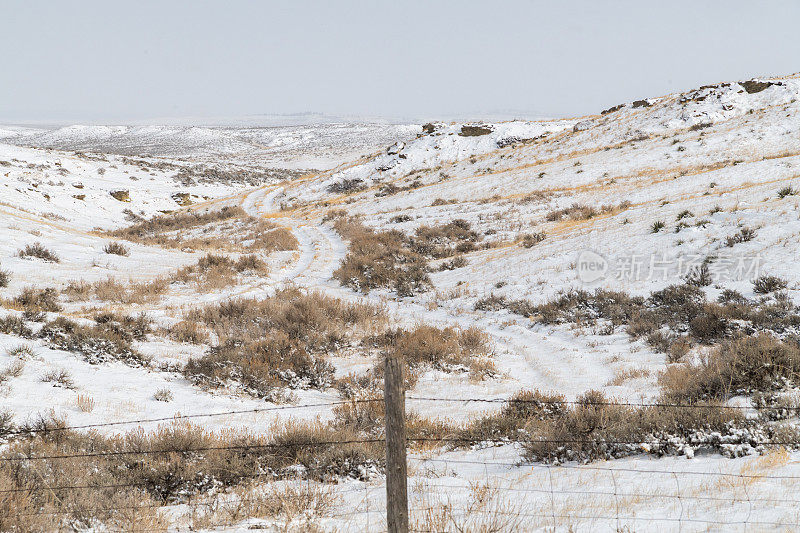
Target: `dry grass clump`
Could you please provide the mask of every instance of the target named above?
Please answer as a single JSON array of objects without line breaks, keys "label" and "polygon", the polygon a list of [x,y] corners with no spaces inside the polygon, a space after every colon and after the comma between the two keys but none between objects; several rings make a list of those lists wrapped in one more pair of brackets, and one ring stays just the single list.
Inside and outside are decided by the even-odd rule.
[{"label": "dry grass clump", "polygon": [[14,300],[15,303],[23,307],[24,311],[30,314],[49,312],[57,312],[62,309],[58,302],[59,292],[54,288],[50,287],[43,289],[38,289],[34,287],[26,287]]},{"label": "dry grass clump", "polygon": [[168,290],[170,281],[165,278],[158,278],[149,281],[124,283],[112,278],[108,278],[91,284],[84,281],[71,281],[61,293],[76,301],[85,301],[95,297],[102,301],[128,305],[150,303],[156,301]]},{"label": "dry grass clump", "polygon": [[122,256],[129,256],[130,252],[128,247],[119,242],[115,241],[107,244],[102,250],[107,254],[117,255]]},{"label": "dry grass clump", "polygon": [[775,276],[766,275],[756,278],[753,282],[753,289],[756,294],[766,294],[780,290],[785,289],[789,283],[786,280]]},{"label": "dry grass clump", "polygon": [[431,286],[428,261],[450,257],[475,250],[480,237],[466,221],[458,219],[440,226],[420,226],[411,237],[397,230],[378,232],[365,226],[357,218],[341,216],[335,220],[334,229],[351,242],[348,253],[334,275],[342,284],[366,293],[373,289],[383,287],[395,290],[399,296],[408,296],[428,290]]},{"label": "dry grass clump", "polygon": [[366,293],[373,289],[384,287],[395,290],[399,296],[408,296],[428,290],[431,286],[426,258],[409,248],[406,237],[402,232],[394,230],[379,232],[365,226],[353,218],[338,218],[334,224],[334,229],[351,242],[347,255],[333,275],[344,285]]},{"label": "dry grass clump", "polygon": [[367,305],[346,303],[317,293],[304,293],[296,289],[285,289],[264,300],[235,300],[193,311],[185,319],[202,324],[211,330],[220,341],[220,345],[213,347],[204,357],[191,359],[184,369],[185,376],[197,383],[217,387],[223,386],[230,382],[238,383],[250,392],[259,396],[270,397],[283,387],[296,388],[323,387],[330,384],[333,374],[333,366],[321,357],[334,353],[350,343],[356,334],[370,332],[385,323],[378,309]]},{"label": "dry grass clump", "polygon": [[174,397],[172,392],[167,388],[162,388],[157,390],[154,394],[153,398],[157,401],[168,402],[172,401]]},{"label": "dry grass clump", "polygon": [[441,494],[425,495],[421,501],[415,505],[410,518],[412,531],[430,531],[454,533],[467,532],[497,532],[526,530],[526,512],[519,502],[503,496],[498,488],[490,486],[488,482],[471,484],[471,489],[468,500],[464,503],[462,508],[454,507],[449,494]]},{"label": "dry grass clump", "polygon": [[10,281],[10,274],[8,271],[0,269],[0,288],[6,288],[8,285]]},{"label": "dry grass clump", "polygon": [[61,259],[54,253],[45,247],[41,243],[37,242],[29,245],[18,251],[17,255],[22,258],[32,257],[40,259],[45,261],[58,263]]},{"label": "dry grass clump", "polygon": [[87,413],[91,413],[95,406],[95,400],[89,395],[78,394],[75,400],[76,405],[80,411]]},{"label": "dry grass clump", "polygon": [[220,289],[235,284],[237,280],[237,274],[247,272],[264,275],[269,271],[266,264],[255,255],[245,255],[235,261],[222,255],[207,254],[194,265],[181,268],[170,277],[171,282],[194,283],[198,291],[204,291]]},{"label": "dry grass clump", "polygon": [[0,332],[6,334],[18,336],[24,338],[33,338],[33,332],[29,326],[28,326],[22,318],[11,315],[0,318]]},{"label": "dry grass clump", "polygon": [[153,244],[169,248],[182,248],[220,250],[239,252],[296,250],[298,246],[297,240],[290,231],[265,220],[249,216],[241,207],[225,207],[221,210],[201,213],[195,212],[183,212],[157,216],[148,220],[140,221],[128,227],[111,232],[110,236],[144,244]]},{"label": "dry grass clump", "polygon": [[55,369],[47,372],[41,376],[40,381],[53,384],[55,386],[73,390],[77,388],[71,375],[66,369]]},{"label": "dry grass clump", "polygon": [[681,401],[711,398],[724,398],[734,394],[775,391],[785,386],[786,382],[796,381],[800,373],[800,349],[795,342],[784,342],[765,334],[741,338],[725,342],[695,363],[671,366],[662,375],[660,380],[665,396],[671,399]]},{"label": "dry grass clump", "polygon": [[[657,455],[678,454],[685,453],[685,447],[717,451],[724,450],[725,436],[735,443],[737,434],[734,427],[747,425],[739,410],[702,405],[690,408],[662,406],[635,407],[618,404],[606,398],[600,391],[590,391],[578,398],[576,404],[564,405],[546,416],[530,417],[525,427],[526,436],[522,442],[525,459],[532,461],[583,461],[618,458],[645,452]],[[749,437],[739,437],[739,443],[749,443]]]},{"label": "dry grass clump", "polygon": [[183,320],[167,328],[167,333],[170,338],[178,342],[194,344],[206,344],[209,340],[209,336],[207,331],[199,324],[195,322]]},{"label": "dry grass clump", "polygon": [[[62,429],[66,424],[61,420],[39,419],[20,429],[22,436],[29,430],[51,430],[29,438],[22,438],[0,452],[0,516],[0,530],[40,531],[64,528],[95,528],[100,525],[123,530],[159,530],[168,526],[166,518],[158,512],[158,505],[186,501],[190,496],[242,484],[245,488],[262,472],[267,480],[296,477],[298,464],[309,479],[334,480],[343,476],[364,477],[368,472],[381,470],[383,450],[382,444],[324,444],[353,440],[356,434],[345,429],[339,430],[320,424],[296,424],[274,430],[270,438],[239,432],[210,433],[198,427],[184,424],[166,425],[151,433],[138,429],[122,435],[105,437],[94,432],[82,433]],[[19,459],[29,456],[50,457],[65,455],[84,455],[75,459],[63,458],[44,459],[33,464]],[[320,506],[310,497],[295,502],[296,507],[306,504],[312,509]]]},{"label": "dry grass clump", "polygon": [[266,264],[255,255],[244,255],[235,260],[223,255],[207,254],[195,264],[184,267],[167,276],[147,281],[125,283],[113,278],[90,283],[83,281],[71,281],[62,292],[73,300],[85,301],[95,297],[102,301],[128,305],[150,303],[158,300],[170,287],[171,283],[193,284],[198,292],[220,289],[236,283],[238,274],[247,272],[264,276],[268,271]]},{"label": "dry grass clump", "polygon": [[281,519],[280,530],[310,533],[321,532],[325,530],[316,524],[315,518],[325,516],[331,512],[339,499],[335,492],[324,484],[298,481],[282,481],[265,487],[254,483],[239,486],[224,494],[217,494],[195,501],[195,505],[187,516],[192,531],[216,528],[222,525],[232,526],[247,519],[260,518]]}]

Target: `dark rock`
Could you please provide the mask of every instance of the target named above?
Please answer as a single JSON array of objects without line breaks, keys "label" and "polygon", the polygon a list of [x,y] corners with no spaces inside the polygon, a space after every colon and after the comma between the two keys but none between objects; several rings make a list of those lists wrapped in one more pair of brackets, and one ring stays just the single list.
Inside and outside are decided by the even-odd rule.
[{"label": "dark rock", "polygon": [[645,100],[637,100],[632,103],[632,107],[635,108],[645,107],[649,107],[652,105],[649,101]]},{"label": "dark rock", "polygon": [[605,110],[601,111],[601,115],[604,115],[612,113],[617,111],[623,108],[625,104],[621,104],[614,106]]},{"label": "dark rock", "polygon": [[470,136],[479,136],[486,135],[492,132],[492,128],[488,126],[476,125],[463,125],[459,134],[461,136],[469,137]]},{"label": "dark rock", "polygon": [[749,81],[739,82],[739,83],[745,90],[748,94],[752,94],[760,92],[774,85],[781,85],[783,84],[770,81],[748,80]]},{"label": "dark rock", "polygon": [[422,126],[423,132],[423,133],[427,134],[431,134],[435,132],[436,128],[436,126],[432,123],[427,123]]}]

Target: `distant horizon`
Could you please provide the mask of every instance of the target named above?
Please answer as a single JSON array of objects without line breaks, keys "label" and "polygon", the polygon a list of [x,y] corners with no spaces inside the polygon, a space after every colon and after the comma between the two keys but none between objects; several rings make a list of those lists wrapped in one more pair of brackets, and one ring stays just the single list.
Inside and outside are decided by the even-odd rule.
[{"label": "distant horizon", "polygon": [[329,124],[385,124],[389,125],[420,124],[427,122],[511,121],[516,120],[531,121],[564,119],[570,116],[541,115],[531,112],[496,111],[460,116],[455,115],[426,117],[350,115],[324,113],[307,111],[294,113],[265,113],[236,116],[203,117],[181,116],[173,116],[111,121],[74,119],[70,120],[4,120],[0,117],[0,126],[15,127],[24,127],[57,128],[73,126],[126,126],[130,127],[143,126],[209,127],[272,127]]}]

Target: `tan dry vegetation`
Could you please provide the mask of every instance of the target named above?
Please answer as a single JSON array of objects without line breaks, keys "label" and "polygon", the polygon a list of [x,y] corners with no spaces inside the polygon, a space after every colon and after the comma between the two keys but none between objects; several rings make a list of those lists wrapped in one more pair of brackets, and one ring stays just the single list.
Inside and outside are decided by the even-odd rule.
[{"label": "tan dry vegetation", "polygon": [[155,303],[169,290],[171,284],[178,283],[189,285],[198,292],[206,292],[221,289],[237,283],[239,274],[248,273],[263,276],[269,272],[265,263],[254,254],[244,255],[235,260],[223,255],[205,254],[196,264],[183,267],[170,274],[147,281],[125,283],[113,278],[109,278],[92,283],[82,281],[72,281],[61,292],[73,301],[87,301],[95,297],[101,301],[125,305]]},{"label": "tan dry vegetation", "polygon": [[[124,530],[165,530],[169,521],[157,510],[160,505],[184,501],[192,495],[228,487],[245,493],[259,477],[258,472],[271,472],[263,477],[265,481],[296,477],[295,465],[303,465],[308,479],[328,481],[344,476],[358,477],[368,464],[381,469],[383,448],[380,444],[360,443],[327,444],[354,440],[355,434],[346,428],[336,430],[320,423],[296,424],[274,429],[269,438],[233,431],[213,433],[189,424],[170,424],[148,434],[141,429],[108,438],[95,432],[81,433],[64,429],[64,420],[41,418],[19,429],[21,436],[34,432],[34,437],[22,437],[0,452],[0,531],[47,531],[94,527],[100,524]],[[239,512],[260,510],[266,516],[295,516],[302,510],[323,512],[330,507],[331,497],[325,488],[303,484],[306,490],[272,486],[263,489],[255,509],[227,507],[219,513],[224,518],[233,519]],[[189,518],[199,523],[214,518],[213,514],[198,514]],[[28,456],[48,457],[36,462],[19,460]]]},{"label": "tan dry vegetation", "polygon": [[248,391],[260,396],[268,396],[277,392],[278,388],[323,387],[330,383],[333,376],[333,367],[324,357],[338,352],[362,336],[385,328],[385,319],[379,309],[368,305],[347,303],[315,292],[305,293],[297,289],[285,289],[264,300],[235,300],[191,311],[184,319],[203,325],[215,334],[220,344],[214,347],[203,357],[191,359],[184,370],[187,377],[199,384],[216,387],[223,386],[231,380],[240,384]]},{"label": "tan dry vegetation", "polygon": [[192,530],[199,530],[223,526],[232,526],[246,519],[280,519],[272,524],[278,531],[307,532],[324,531],[317,524],[317,520],[330,514],[340,499],[330,487],[315,482],[287,481],[266,485],[253,483],[245,484],[225,493],[196,499],[192,510],[177,520],[187,523]]},{"label": "tan dry vegetation", "polygon": [[201,213],[197,212],[182,212],[158,216],[109,233],[113,237],[143,244],[156,245],[169,248],[212,250],[219,250],[244,253],[296,250],[298,246],[297,240],[290,231],[263,219],[249,216],[239,207],[225,207],[220,210]]},{"label": "tan dry vegetation", "polygon": [[458,261],[452,264],[453,269],[467,264],[459,254],[468,253],[479,248],[480,236],[472,230],[468,222],[458,219],[440,226],[420,226],[411,237],[397,230],[377,231],[364,225],[359,219],[347,216],[342,210],[330,211],[327,218],[334,219],[335,230],[350,242],[348,253],[341,265],[334,273],[334,277],[344,285],[366,293],[373,289],[384,287],[394,290],[400,296],[408,296],[429,290],[432,286],[428,273],[430,269],[428,261],[458,256]]}]

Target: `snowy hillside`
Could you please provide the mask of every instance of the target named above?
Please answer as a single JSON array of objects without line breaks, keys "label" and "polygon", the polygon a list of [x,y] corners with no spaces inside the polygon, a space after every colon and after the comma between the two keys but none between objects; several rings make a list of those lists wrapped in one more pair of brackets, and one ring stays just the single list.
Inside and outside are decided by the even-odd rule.
[{"label": "snowy hillside", "polygon": [[292,126],[258,127],[213,127],[170,125],[124,126],[75,125],[49,129],[0,127],[0,139],[22,146],[68,150],[104,152],[110,154],[167,157],[209,162],[221,157],[231,162],[256,163],[262,167],[302,169],[325,169],[372,152],[387,144],[414,136],[419,130],[419,126],[405,125],[344,123],[332,123]]},{"label": "snowy hillside", "polygon": [[[146,527],[155,530],[384,530],[385,493],[382,457],[369,443],[382,437],[380,398],[383,355],[396,353],[408,362],[409,486],[416,529],[437,531],[552,530],[794,530],[800,521],[794,496],[800,445],[796,413],[800,400],[800,269],[800,77],[786,77],[711,84],[688,92],[623,103],[596,115],[549,121],[388,126],[347,124],[248,129],[157,126],[72,126],[53,130],[0,127],[0,291],[0,411],[9,413],[0,426],[6,454],[65,454],[72,441],[48,441],[29,453],[14,439],[47,439],[35,417],[50,417],[67,426],[93,426],[97,439],[188,422],[218,434],[203,437],[204,449],[259,448],[256,468],[244,458],[208,454],[150,467],[171,475],[134,478],[154,515],[126,522],[99,515],[93,521],[81,519],[77,502],[14,501],[7,504],[64,514],[88,531]],[[316,491],[303,509],[252,507],[198,518],[197,501],[216,506],[261,498],[280,483]],[[172,440],[137,441],[129,435],[77,450],[161,450]],[[298,452],[291,439],[316,447],[330,440],[362,447]],[[263,451],[280,445],[284,455]]]}]

